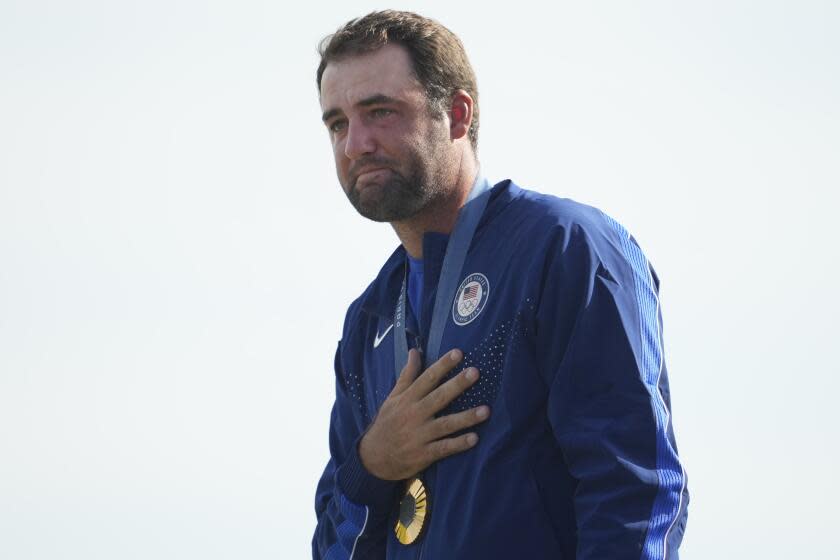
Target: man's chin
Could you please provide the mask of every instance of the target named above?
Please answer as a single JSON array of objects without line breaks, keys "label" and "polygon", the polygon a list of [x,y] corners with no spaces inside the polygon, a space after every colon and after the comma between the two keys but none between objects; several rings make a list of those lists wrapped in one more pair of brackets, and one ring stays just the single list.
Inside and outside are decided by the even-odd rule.
[{"label": "man's chin", "polygon": [[404,218],[400,214],[392,211],[392,209],[382,204],[370,201],[357,201],[354,206],[359,214],[368,219],[373,221],[382,223],[396,221]]},{"label": "man's chin", "polygon": [[418,213],[422,208],[424,204],[418,195],[398,182],[374,180],[372,176],[369,181],[356,181],[347,195],[351,203],[362,216],[376,222],[391,222],[409,219]]},{"label": "man's chin", "polygon": [[371,193],[363,193],[355,200],[351,201],[359,214],[368,219],[378,222],[393,222],[408,219],[416,214],[418,210],[406,205],[404,200],[396,200],[390,199],[386,196],[364,196]]},{"label": "man's chin", "polygon": [[346,193],[349,201],[359,214],[364,217],[377,222],[387,221],[382,213],[382,191],[374,185],[364,185],[360,187],[354,184],[351,191]]}]

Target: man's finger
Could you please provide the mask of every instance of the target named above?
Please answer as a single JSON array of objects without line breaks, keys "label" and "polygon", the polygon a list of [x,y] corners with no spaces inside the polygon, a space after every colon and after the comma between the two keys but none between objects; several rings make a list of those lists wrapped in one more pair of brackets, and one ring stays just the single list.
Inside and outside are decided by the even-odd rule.
[{"label": "man's finger", "polygon": [[435,414],[444,408],[478,380],[479,374],[477,368],[471,367],[463,371],[435,389],[422,399],[420,405],[425,411],[429,415]]},{"label": "man's finger", "polygon": [[392,391],[392,394],[397,394],[401,393],[411,386],[420,371],[421,363],[419,352],[415,349],[410,349],[408,355],[408,359],[406,364],[403,368]]},{"label": "man's finger", "polygon": [[418,400],[423,398],[437,387],[445,375],[461,361],[463,357],[463,353],[458,349],[454,349],[444,355],[422,373],[417,379],[412,388]]},{"label": "man's finger", "polygon": [[451,455],[465,451],[473,447],[478,441],[478,436],[473,432],[465,434],[456,437],[441,439],[429,444],[428,451],[431,462],[435,462]]},{"label": "man's finger", "polygon": [[453,414],[434,419],[429,428],[428,440],[436,440],[484,421],[489,417],[489,407],[485,406],[481,406]]}]

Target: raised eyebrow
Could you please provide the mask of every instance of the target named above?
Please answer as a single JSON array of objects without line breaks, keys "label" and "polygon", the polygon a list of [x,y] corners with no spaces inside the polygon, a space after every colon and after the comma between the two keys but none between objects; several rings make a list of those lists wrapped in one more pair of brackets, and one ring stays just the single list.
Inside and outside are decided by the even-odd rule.
[{"label": "raised eyebrow", "polygon": [[340,109],[335,108],[325,111],[322,116],[322,121],[325,123],[329,120],[338,115],[342,113]]},{"label": "raised eyebrow", "polygon": [[396,104],[400,101],[392,97],[382,94],[376,94],[360,101],[355,105],[365,107],[380,104]]},{"label": "raised eyebrow", "polygon": [[[381,104],[398,104],[400,101],[395,98],[382,94],[377,94],[366,98],[356,103],[356,106],[361,107],[366,107]],[[335,108],[323,112],[322,121],[326,123],[329,120],[342,113],[341,109]]]}]

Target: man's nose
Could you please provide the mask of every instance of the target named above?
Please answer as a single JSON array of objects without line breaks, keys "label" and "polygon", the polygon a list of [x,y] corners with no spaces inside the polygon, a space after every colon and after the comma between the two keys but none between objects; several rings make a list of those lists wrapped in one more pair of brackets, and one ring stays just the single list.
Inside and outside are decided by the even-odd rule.
[{"label": "man's nose", "polygon": [[346,140],[344,148],[346,157],[352,160],[374,152],[376,148],[376,143],[371,130],[362,123],[358,121],[351,121],[348,125]]}]

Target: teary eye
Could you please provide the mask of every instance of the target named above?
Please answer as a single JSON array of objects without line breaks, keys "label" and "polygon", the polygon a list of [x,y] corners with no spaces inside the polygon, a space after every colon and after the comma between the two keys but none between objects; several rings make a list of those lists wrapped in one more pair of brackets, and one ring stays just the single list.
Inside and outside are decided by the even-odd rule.
[{"label": "teary eye", "polygon": [[342,119],[337,119],[328,125],[329,130],[334,133],[339,132],[346,127],[346,121]]}]

